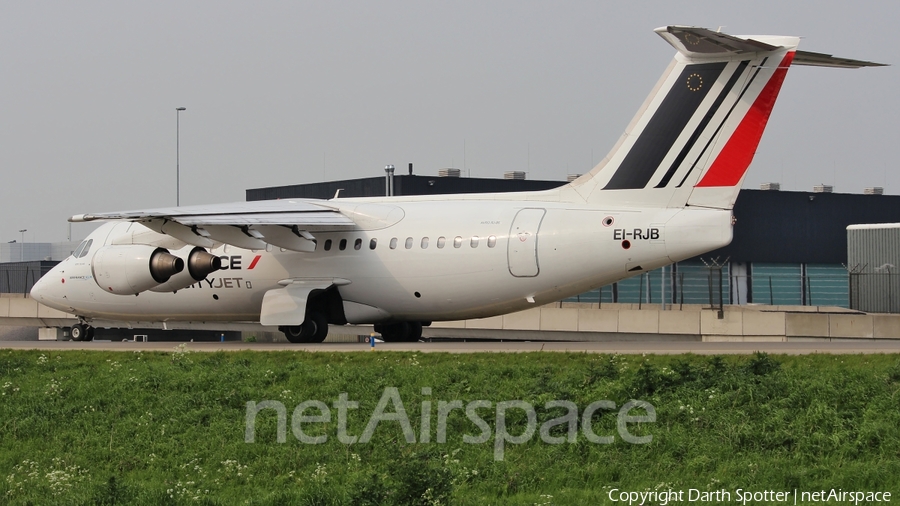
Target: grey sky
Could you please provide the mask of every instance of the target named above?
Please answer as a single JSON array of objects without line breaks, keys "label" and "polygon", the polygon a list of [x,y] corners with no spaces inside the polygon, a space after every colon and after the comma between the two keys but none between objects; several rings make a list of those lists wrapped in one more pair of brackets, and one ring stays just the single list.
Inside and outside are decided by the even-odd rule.
[{"label": "grey sky", "polygon": [[[68,218],[72,214],[167,206],[175,204],[175,107],[187,107],[181,116],[181,204],[242,201],[246,188],[382,175],[384,165],[414,163],[417,174],[432,174],[449,165],[468,170],[473,177],[501,177],[506,170],[528,170],[530,179],[560,179],[589,170],[613,145],[675,52],[651,29],[668,24],[692,24],[739,34],[802,35],[801,49],[895,64],[888,68],[841,70],[800,67],[791,69],[744,187],[753,187],[764,181],[780,181],[784,189],[806,190],[819,183],[834,184],[837,192],[861,192],[865,186],[885,186],[887,193],[900,194],[900,174],[897,170],[900,44],[895,41],[899,2],[680,2],[642,2],[233,2],[57,2],[7,1],[0,3],[0,171],[0,241],[19,239],[18,229],[27,228],[26,241],[65,240]],[[75,224],[72,239],[82,238],[91,228]]]}]

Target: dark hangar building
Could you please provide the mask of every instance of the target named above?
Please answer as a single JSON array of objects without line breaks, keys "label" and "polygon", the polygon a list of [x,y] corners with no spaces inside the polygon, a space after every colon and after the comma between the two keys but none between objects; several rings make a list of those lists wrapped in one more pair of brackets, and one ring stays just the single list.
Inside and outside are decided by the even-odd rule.
[{"label": "dark hangar building", "polygon": [[[809,192],[743,189],[740,193],[733,212],[736,220],[733,242],[728,246],[691,259],[568,299],[572,301],[609,303],[613,302],[659,304],[662,297],[669,303],[719,304],[742,304],[751,303],[783,305],[851,306],[850,274],[857,266],[847,265],[847,225],[900,222],[900,196],[881,195],[880,188],[867,190],[865,194],[832,193],[830,187],[822,185]],[[393,175],[393,194],[398,196],[545,190],[563,185],[564,181],[525,180],[523,173],[508,173],[504,179],[472,178],[458,177],[459,170],[444,169],[439,176],[413,175],[410,168],[410,174]],[[245,190],[247,201],[293,198],[332,198],[340,190],[340,197],[362,197],[387,195],[388,177],[367,178],[252,189]]]}]

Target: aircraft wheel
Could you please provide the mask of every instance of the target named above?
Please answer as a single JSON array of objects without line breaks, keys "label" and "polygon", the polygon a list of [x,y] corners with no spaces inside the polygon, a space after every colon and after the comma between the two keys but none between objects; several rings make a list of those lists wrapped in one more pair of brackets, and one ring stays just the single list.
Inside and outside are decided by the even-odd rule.
[{"label": "aircraft wheel", "polygon": [[407,340],[410,333],[410,327],[408,322],[399,322],[397,323],[383,325],[381,333],[385,342],[403,342]]},{"label": "aircraft wheel", "polygon": [[91,326],[87,326],[86,329],[84,339],[86,341],[92,341],[94,337],[95,333],[95,329]]},{"label": "aircraft wheel", "polygon": [[87,326],[82,324],[76,324],[71,327],[70,332],[71,339],[74,341],[83,341],[85,338],[87,330]]},{"label": "aircraft wheel", "polygon": [[423,326],[421,322],[409,322],[408,327],[408,333],[406,341],[409,342],[418,342],[422,336]]},{"label": "aircraft wheel", "polygon": [[298,326],[284,326],[279,328],[285,335],[288,341],[295,344],[316,343],[323,342],[327,336],[328,330],[328,326],[326,318],[318,313],[310,313],[302,324]]},{"label": "aircraft wheel", "polygon": [[329,329],[327,319],[319,313],[311,313],[308,317],[307,321],[312,320],[316,327],[313,335],[309,342],[314,343],[321,343],[326,339]]},{"label": "aircraft wheel", "polygon": [[305,342],[302,339],[303,333],[302,326],[285,326],[279,327],[281,331],[285,334],[286,339],[290,342],[296,344]]}]

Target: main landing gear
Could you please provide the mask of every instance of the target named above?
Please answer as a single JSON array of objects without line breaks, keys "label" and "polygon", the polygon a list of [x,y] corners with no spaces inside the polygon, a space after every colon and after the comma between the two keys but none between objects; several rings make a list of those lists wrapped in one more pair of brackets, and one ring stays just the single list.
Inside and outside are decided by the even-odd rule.
[{"label": "main landing gear", "polygon": [[74,325],[70,329],[70,335],[73,341],[91,341],[94,337],[94,328],[91,326],[84,323],[79,323]]},{"label": "main landing gear", "polygon": [[385,342],[418,342],[422,335],[423,326],[422,322],[398,322],[387,324],[375,324],[374,330],[380,333]]},{"label": "main landing gear", "polygon": [[324,341],[328,333],[328,323],[326,317],[319,313],[313,312],[307,314],[306,320],[300,326],[282,326],[278,329],[283,332],[290,343],[320,343]]}]

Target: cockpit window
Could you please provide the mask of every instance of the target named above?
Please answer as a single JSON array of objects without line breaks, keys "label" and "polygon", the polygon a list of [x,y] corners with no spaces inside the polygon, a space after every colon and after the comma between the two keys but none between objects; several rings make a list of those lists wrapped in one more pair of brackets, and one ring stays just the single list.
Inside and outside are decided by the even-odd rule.
[{"label": "cockpit window", "polygon": [[84,248],[77,257],[77,258],[81,258],[85,257],[89,253],[93,240],[89,238],[84,245]]},{"label": "cockpit window", "polygon": [[76,249],[72,254],[73,259],[74,258],[79,258],[79,256],[82,252],[82,251],[85,247],[87,241],[82,241]]}]

